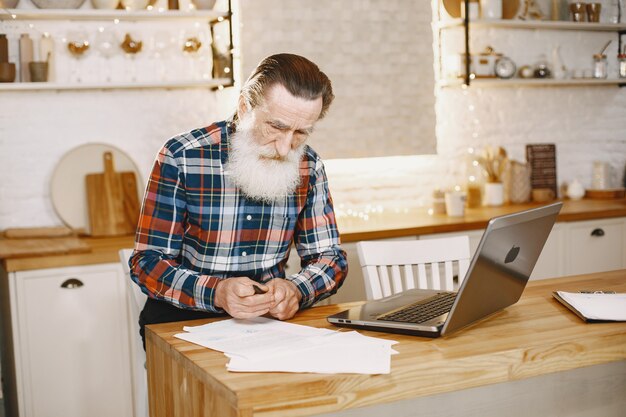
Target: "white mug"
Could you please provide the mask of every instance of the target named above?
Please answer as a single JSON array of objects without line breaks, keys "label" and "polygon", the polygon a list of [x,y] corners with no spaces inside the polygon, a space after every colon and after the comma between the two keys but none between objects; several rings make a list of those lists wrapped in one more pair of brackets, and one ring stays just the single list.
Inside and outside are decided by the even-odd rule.
[{"label": "white mug", "polygon": [[456,217],[460,217],[464,216],[465,202],[465,193],[458,191],[450,191],[445,193],[445,202],[446,212],[448,216]]}]

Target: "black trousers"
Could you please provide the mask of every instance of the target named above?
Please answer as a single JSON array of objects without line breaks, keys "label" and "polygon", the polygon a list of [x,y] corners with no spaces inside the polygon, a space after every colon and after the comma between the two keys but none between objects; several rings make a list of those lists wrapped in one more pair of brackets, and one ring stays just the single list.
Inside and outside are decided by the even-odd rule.
[{"label": "black trousers", "polygon": [[205,318],[222,317],[226,315],[208,312],[181,309],[164,301],[148,298],[144,307],[139,317],[139,321],[140,333],[145,351],[145,325],[172,322],[191,320]]}]

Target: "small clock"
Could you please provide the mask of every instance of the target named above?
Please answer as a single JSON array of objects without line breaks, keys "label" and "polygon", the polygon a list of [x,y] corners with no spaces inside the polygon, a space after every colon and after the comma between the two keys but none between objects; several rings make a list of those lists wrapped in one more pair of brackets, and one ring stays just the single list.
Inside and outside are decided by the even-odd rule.
[{"label": "small clock", "polygon": [[495,65],[495,72],[498,77],[503,79],[507,79],[511,78],[515,75],[516,71],[516,66],[514,62],[509,58],[504,55],[496,60]]}]

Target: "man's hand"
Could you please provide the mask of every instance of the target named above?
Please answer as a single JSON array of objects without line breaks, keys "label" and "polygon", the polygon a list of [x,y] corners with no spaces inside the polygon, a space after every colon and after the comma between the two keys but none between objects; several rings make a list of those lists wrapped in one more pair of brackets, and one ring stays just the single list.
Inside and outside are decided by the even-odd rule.
[{"label": "man's hand", "polygon": [[[216,307],[224,309],[231,317],[241,319],[257,317],[267,313],[274,303],[274,294],[268,286],[258,283],[246,277],[235,277],[222,280],[217,284],[215,289],[214,304]],[[263,294],[255,294],[254,285],[266,292]]]},{"label": "man's hand", "polygon": [[269,313],[274,317],[280,320],[286,320],[292,318],[299,309],[299,303],[302,297],[301,293],[296,286],[290,281],[278,278],[272,280],[267,283],[267,286],[274,295],[274,301],[273,306],[269,309]]}]

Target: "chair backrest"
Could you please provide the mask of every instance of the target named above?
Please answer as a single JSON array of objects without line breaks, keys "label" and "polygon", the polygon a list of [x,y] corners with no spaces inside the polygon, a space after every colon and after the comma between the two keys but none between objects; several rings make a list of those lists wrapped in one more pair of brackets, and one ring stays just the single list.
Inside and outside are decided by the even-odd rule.
[{"label": "chair backrest", "polygon": [[128,263],[129,259],[132,255],[133,249],[122,249],[118,252],[121,265],[125,274],[126,287],[127,293],[127,307],[128,311],[130,335],[129,334],[131,353],[134,412],[134,417],[148,417],[147,380],[147,375],[145,366],[146,356],[139,332],[139,316],[145,304],[147,297],[130,277],[130,269]]},{"label": "chair backrest", "polygon": [[470,259],[469,236],[454,236],[456,237],[422,240],[398,241],[365,241],[357,243],[357,249],[365,283],[367,299],[371,300],[389,296],[413,288],[445,290],[450,291],[455,290],[453,278],[456,272],[458,276],[458,284],[462,282],[469,267]]}]

